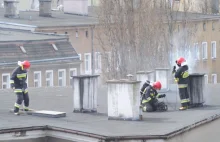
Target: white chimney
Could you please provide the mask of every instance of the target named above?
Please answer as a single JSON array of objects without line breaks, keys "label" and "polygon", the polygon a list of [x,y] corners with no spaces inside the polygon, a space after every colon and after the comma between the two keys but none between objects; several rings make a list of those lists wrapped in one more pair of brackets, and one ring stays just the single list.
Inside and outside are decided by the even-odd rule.
[{"label": "white chimney", "polygon": [[64,0],[64,13],[74,14],[81,15],[88,15],[88,0]]},{"label": "white chimney", "polygon": [[5,8],[4,12],[5,10],[4,16],[10,18],[18,18],[19,16],[18,4],[19,2],[15,0],[4,0],[4,10]]},{"label": "white chimney", "polygon": [[46,17],[51,17],[52,16],[51,7],[51,1],[53,0],[39,0],[39,16]]}]

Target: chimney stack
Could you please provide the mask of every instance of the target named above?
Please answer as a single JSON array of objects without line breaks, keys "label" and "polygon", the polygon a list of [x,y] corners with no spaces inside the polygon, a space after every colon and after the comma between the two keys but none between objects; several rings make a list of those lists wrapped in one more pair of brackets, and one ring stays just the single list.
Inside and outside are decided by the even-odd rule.
[{"label": "chimney stack", "polygon": [[39,16],[46,17],[51,17],[52,16],[51,9],[51,0],[39,0]]},{"label": "chimney stack", "polygon": [[19,2],[16,0],[4,0],[4,10],[5,8],[4,12],[5,10],[4,16],[10,18],[18,18],[19,16],[19,12],[18,7],[17,7]]},{"label": "chimney stack", "polygon": [[219,0],[211,0],[211,11],[214,15],[215,14],[219,13]]}]

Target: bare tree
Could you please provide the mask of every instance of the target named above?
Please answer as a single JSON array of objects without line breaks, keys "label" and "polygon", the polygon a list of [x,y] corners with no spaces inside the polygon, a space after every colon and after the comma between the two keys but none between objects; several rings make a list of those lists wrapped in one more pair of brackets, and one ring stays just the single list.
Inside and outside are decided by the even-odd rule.
[{"label": "bare tree", "polygon": [[[188,17],[187,12],[189,8],[189,4],[188,2],[184,8],[184,12],[180,13],[173,10],[169,2],[170,1],[156,0],[101,0],[100,10],[98,14],[100,26],[96,30],[99,43],[103,50],[102,55],[104,63],[103,74],[109,79],[116,78],[114,79],[124,78],[129,73],[135,74],[137,71],[144,70],[152,70],[155,68],[169,67],[173,58],[171,58],[172,54],[176,51],[184,49],[189,46],[191,36],[193,32],[188,21]],[[175,42],[177,37],[175,31],[178,24],[182,25],[182,29],[178,39],[182,43],[177,46]]]}]

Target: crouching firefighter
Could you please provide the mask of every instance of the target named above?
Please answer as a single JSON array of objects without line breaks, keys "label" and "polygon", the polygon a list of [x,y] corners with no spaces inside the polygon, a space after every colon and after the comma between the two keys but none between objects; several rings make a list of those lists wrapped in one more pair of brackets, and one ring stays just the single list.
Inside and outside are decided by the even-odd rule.
[{"label": "crouching firefighter", "polygon": [[146,112],[151,112],[156,111],[160,109],[160,111],[165,111],[167,110],[167,106],[162,102],[160,103],[158,100],[158,98],[162,98],[166,96],[165,94],[158,94],[157,90],[160,90],[162,86],[160,82],[159,81],[155,82],[151,85],[149,81],[148,81],[144,83],[141,89],[141,98],[142,96],[141,102],[141,106],[143,111]]},{"label": "crouching firefighter", "polygon": [[173,69],[172,73],[173,73],[175,78],[175,82],[177,82],[179,91],[179,93],[181,101],[181,108],[180,106],[179,110],[184,110],[188,109],[190,103],[189,94],[187,89],[188,87],[189,79],[188,66],[185,59],[182,57],[180,57],[180,58],[176,60],[176,63],[179,68],[176,71],[176,66],[173,67]]},{"label": "crouching firefighter", "polygon": [[24,100],[24,110],[26,111],[30,110],[28,109],[29,105],[29,97],[28,93],[26,80],[27,78],[27,71],[30,67],[30,62],[25,60],[25,61],[22,62],[18,61],[18,67],[14,69],[14,70],[10,79],[11,87],[14,91],[14,92],[17,96],[17,100],[14,105],[14,114],[17,115],[19,114],[19,110],[22,103]]}]

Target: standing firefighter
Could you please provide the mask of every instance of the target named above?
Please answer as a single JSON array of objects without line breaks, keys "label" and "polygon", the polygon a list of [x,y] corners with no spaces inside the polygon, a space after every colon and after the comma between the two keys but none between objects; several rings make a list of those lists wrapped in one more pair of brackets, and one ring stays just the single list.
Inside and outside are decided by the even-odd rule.
[{"label": "standing firefighter", "polygon": [[12,90],[13,89],[17,96],[17,101],[15,102],[14,109],[14,114],[17,115],[19,114],[19,109],[24,99],[24,110],[26,111],[30,110],[28,109],[29,105],[29,97],[28,93],[26,80],[27,78],[27,71],[30,67],[30,62],[25,60],[25,61],[22,62],[18,61],[18,65],[19,65],[13,72],[10,80],[11,86]]},{"label": "standing firefighter", "polygon": [[173,67],[173,73],[175,77],[175,81],[178,83],[179,93],[181,101],[181,108],[180,106],[179,110],[184,110],[188,109],[190,100],[189,97],[188,91],[187,89],[189,81],[188,65],[186,64],[186,60],[182,57],[180,57],[180,58],[176,60],[176,63],[179,68],[176,71],[176,66]]},{"label": "standing firefighter", "polygon": [[144,83],[143,87],[141,88],[141,92],[140,92],[142,97],[141,104],[143,111],[146,112],[146,111],[149,112],[157,111],[158,107],[158,103],[159,103],[157,99],[158,98],[166,97],[165,96],[165,94],[159,94],[158,95],[157,90],[160,90],[162,86],[160,82],[159,81],[155,82],[151,85],[149,81],[145,82],[147,83]]}]

